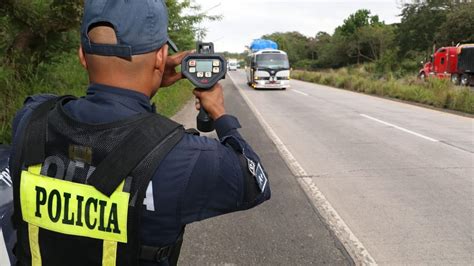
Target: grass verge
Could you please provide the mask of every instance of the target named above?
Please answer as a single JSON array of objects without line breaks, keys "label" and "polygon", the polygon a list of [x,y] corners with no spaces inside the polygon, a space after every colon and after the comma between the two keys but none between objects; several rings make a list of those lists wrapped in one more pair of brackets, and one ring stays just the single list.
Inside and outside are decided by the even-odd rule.
[{"label": "grass verge", "polygon": [[[24,78],[18,80],[12,71],[5,67],[0,66],[0,143],[11,143],[11,122],[15,114],[22,106],[25,99],[28,95],[33,95],[43,93],[47,93],[59,95],[70,95],[81,96],[85,94],[88,84],[87,76],[85,70],[79,64],[76,53],[64,53],[56,57],[48,64],[41,65],[35,70],[22,75]],[[162,88],[152,100],[157,106],[158,112],[169,117],[175,114],[192,96],[193,86],[187,81],[183,80],[168,88]]]},{"label": "grass verge", "polygon": [[296,70],[292,72],[292,78],[304,81],[326,85],[358,92],[387,97],[433,106],[439,108],[443,108],[463,112],[470,114],[474,114],[474,92],[469,88],[464,88],[453,86],[449,80],[430,79],[424,82],[415,78],[396,79],[394,78],[383,78],[377,79],[362,68],[351,69],[345,68],[321,72],[313,72]]},{"label": "grass verge", "polygon": [[161,114],[165,116],[170,117],[177,113],[185,104],[189,100],[193,97],[192,90],[193,92],[194,86],[187,80],[181,80],[172,86],[165,88],[161,88],[156,95],[152,100],[157,106],[157,111]]}]

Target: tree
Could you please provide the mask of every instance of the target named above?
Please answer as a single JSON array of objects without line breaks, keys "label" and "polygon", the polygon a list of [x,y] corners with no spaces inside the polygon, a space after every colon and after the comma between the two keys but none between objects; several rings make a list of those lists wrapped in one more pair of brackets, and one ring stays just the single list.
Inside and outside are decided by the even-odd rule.
[{"label": "tree", "polygon": [[449,11],[446,17],[446,21],[440,26],[435,36],[438,44],[443,45],[455,45],[459,43],[474,43],[474,2],[469,3],[462,3],[456,6]]},{"label": "tree", "polygon": [[368,26],[361,27],[357,31],[358,46],[365,48],[359,50],[360,56],[370,61],[378,61],[385,52],[393,47],[394,43],[395,36],[394,27],[381,24],[380,25]]},{"label": "tree", "polygon": [[365,9],[362,9],[355,12],[357,13],[352,14],[346,19],[345,19],[343,24],[336,29],[336,33],[338,33],[346,37],[353,37],[353,35],[357,33],[357,30],[363,27],[371,25],[376,25],[380,24],[379,16],[370,16],[371,11]]},{"label": "tree", "polygon": [[5,0],[0,7],[0,34],[3,38],[0,42],[0,46],[5,53],[3,55],[7,64],[12,62],[19,58],[24,59],[22,63],[37,63],[53,52],[60,52],[65,49],[70,49],[72,45],[72,39],[79,40],[73,37],[70,32],[78,29],[82,15],[82,10],[83,0],[77,0],[66,1],[52,0]]},{"label": "tree", "polygon": [[332,36],[326,35],[319,36],[317,46],[316,44],[318,58],[316,63],[318,67],[326,68],[331,67],[331,68],[340,67],[348,64],[350,59],[347,54],[348,48],[346,38],[337,33]]},{"label": "tree", "polygon": [[[33,68],[42,62],[46,62],[53,56],[62,52],[67,52],[77,48],[79,44],[79,31],[83,10],[83,0],[72,0],[68,1],[56,0],[2,0],[0,7],[0,60],[6,65],[17,73],[23,73],[22,68]],[[193,49],[196,36],[196,32],[201,36],[205,35],[205,28],[199,28],[198,24],[206,20],[218,20],[220,16],[210,16],[201,12],[201,7],[192,0],[165,0],[169,10],[169,33],[171,37],[181,49]]]},{"label": "tree", "polygon": [[446,21],[448,11],[456,3],[451,0],[429,0],[427,1],[416,1],[412,3],[408,3],[403,6],[401,17],[402,17],[401,22],[398,28],[397,38],[400,49],[400,56],[406,56],[410,51],[421,52],[429,52],[436,42],[435,36],[438,31],[440,26]]},{"label": "tree", "polygon": [[205,21],[213,21],[220,20],[222,16],[211,16],[201,11],[201,5],[196,4],[194,0],[166,0],[166,4],[168,8],[169,16],[169,33],[170,37],[177,45],[182,50],[186,50],[195,48],[196,39],[203,39],[206,34],[206,29],[198,26],[199,24]]},{"label": "tree", "polygon": [[[385,24],[381,21],[377,15],[371,16],[371,12],[365,9],[361,9],[352,14],[345,20],[343,24],[337,28],[334,35],[339,37],[335,40],[342,41],[347,43],[347,47],[346,52],[349,58],[353,58],[356,59],[356,63],[358,64],[366,60],[372,60],[373,58],[366,55],[370,54],[370,46],[362,44],[360,37],[361,29],[363,28],[367,29],[364,31],[366,34],[371,27],[382,26]],[[351,59],[348,63],[354,63]]]},{"label": "tree", "polygon": [[311,53],[308,51],[309,45],[309,38],[302,34],[298,32],[288,32],[282,33],[279,32],[271,34],[262,36],[263,39],[268,39],[274,41],[278,44],[280,49],[288,53],[288,57],[291,64],[295,64],[299,61],[304,59],[309,58]]}]

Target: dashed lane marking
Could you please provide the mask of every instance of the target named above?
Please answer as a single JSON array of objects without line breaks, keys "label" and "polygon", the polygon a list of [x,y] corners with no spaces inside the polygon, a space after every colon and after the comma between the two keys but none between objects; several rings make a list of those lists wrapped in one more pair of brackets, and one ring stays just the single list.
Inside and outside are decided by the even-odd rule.
[{"label": "dashed lane marking", "polygon": [[299,94],[306,96],[309,96],[309,94],[303,92],[295,89],[290,90],[292,91]]},{"label": "dashed lane marking", "polygon": [[412,131],[396,125],[392,124],[376,118],[364,114],[360,114],[361,116],[366,118],[377,122],[385,125],[391,127],[416,136],[432,142],[438,142],[440,141],[433,138],[429,137],[428,137],[419,133]]}]

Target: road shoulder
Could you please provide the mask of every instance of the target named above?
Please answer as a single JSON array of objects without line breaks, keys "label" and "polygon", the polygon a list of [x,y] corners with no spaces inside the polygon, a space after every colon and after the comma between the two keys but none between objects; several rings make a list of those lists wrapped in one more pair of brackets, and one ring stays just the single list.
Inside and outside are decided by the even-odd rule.
[{"label": "road shoulder", "polygon": [[[352,261],[342,245],[327,227],[299,185],[296,178],[289,169],[273,143],[234,85],[229,79],[222,83],[225,87],[226,105],[228,113],[237,116],[243,126],[241,133],[260,156],[268,172],[272,190],[272,199],[261,206],[249,211],[236,213],[208,220],[188,226],[180,262],[183,265],[221,265],[225,264],[238,265],[301,265],[314,264],[351,265]],[[193,106],[193,102],[189,102],[183,110],[174,117],[188,127],[194,126],[195,112]]]}]

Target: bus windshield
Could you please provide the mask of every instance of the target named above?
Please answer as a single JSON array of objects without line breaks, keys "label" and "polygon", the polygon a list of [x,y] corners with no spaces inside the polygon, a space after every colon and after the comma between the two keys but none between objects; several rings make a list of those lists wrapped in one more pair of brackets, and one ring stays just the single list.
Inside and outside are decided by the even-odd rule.
[{"label": "bus windshield", "polygon": [[256,66],[259,68],[264,68],[279,69],[283,68],[284,69],[289,69],[289,64],[287,55],[283,54],[259,54],[261,55],[257,55],[256,62]]}]

